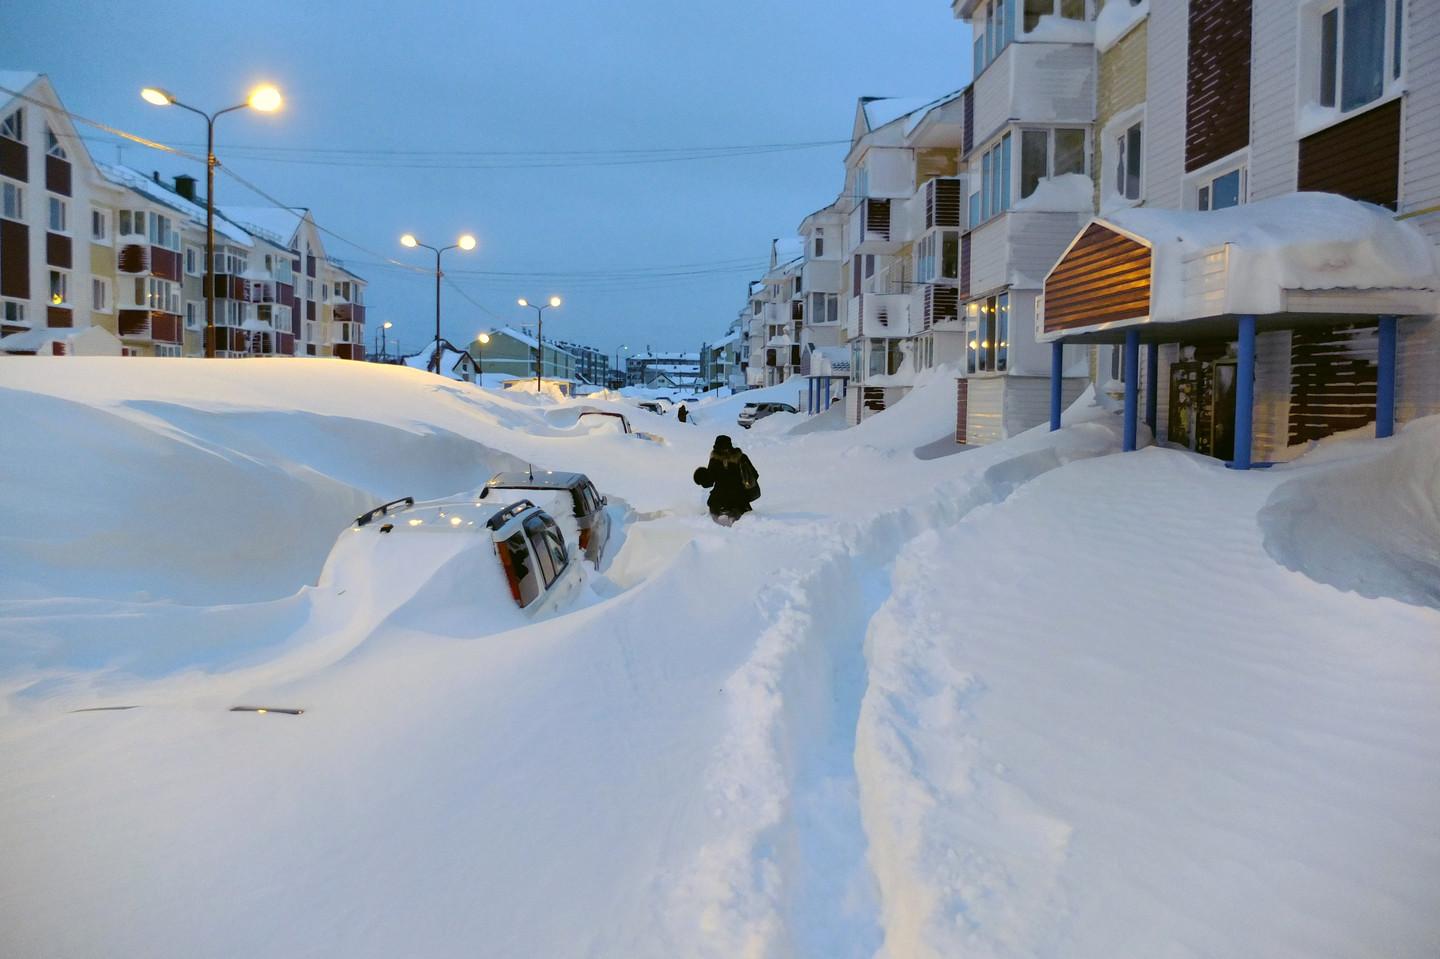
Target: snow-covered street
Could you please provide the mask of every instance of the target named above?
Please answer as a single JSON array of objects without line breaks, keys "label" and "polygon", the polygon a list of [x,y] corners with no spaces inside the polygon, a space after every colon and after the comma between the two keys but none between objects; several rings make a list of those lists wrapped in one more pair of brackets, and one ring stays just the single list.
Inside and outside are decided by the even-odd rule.
[{"label": "snow-covered street", "polygon": [[[819,957],[1433,956],[1440,945],[1440,600],[1440,421],[1418,420],[1393,441],[1337,439],[1288,466],[1242,474],[1199,456],[1156,448],[1120,455],[1119,418],[1086,396],[1066,414],[1066,427],[926,460],[914,454],[953,430],[954,376],[942,367],[899,406],[846,431],[779,414],[747,431],[733,425],[744,396],[700,403],[693,425],[648,413],[621,397],[563,400],[478,388],[402,368],[335,362],[35,358],[0,370],[0,478],[7,497],[0,576],[0,955]],[[569,609],[532,623],[503,594],[473,585],[463,565],[325,566],[331,547],[357,514],[388,499],[468,496],[496,470],[584,471],[611,501],[612,553]],[[761,473],[759,510],[728,530],[711,523],[692,477],[718,432],[734,436]],[[576,423],[575,406],[620,410],[658,442]],[[1360,485],[1384,497],[1363,521],[1346,495]],[[229,712],[240,703],[304,709],[300,716]]]}]

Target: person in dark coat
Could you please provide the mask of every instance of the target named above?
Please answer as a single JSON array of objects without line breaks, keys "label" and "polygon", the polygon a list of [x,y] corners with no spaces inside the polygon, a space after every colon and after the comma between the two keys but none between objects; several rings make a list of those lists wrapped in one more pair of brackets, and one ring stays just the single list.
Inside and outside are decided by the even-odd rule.
[{"label": "person in dark coat", "polygon": [[735,447],[729,435],[718,435],[715,440],[708,465],[695,471],[695,481],[703,487],[712,489],[706,501],[712,517],[716,522],[727,526],[752,509],[751,503],[760,496],[757,471],[744,452]]},{"label": "person in dark coat", "polygon": [[688,417],[688,411],[686,406],[683,403],[679,405],[677,412],[677,420],[682,423],[687,421]]}]

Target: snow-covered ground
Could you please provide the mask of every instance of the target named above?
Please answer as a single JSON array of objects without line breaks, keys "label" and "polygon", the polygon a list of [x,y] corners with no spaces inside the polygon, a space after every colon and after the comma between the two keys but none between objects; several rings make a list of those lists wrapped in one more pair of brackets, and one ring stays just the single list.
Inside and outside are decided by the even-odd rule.
[{"label": "snow-covered ground", "polygon": [[[1440,597],[1440,421],[1419,421],[1393,441],[1337,441],[1285,467],[1243,474],[1174,450],[1118,455],[1118,419],[1081,401],[1064,430],[936,457],[953,411],[953,378],[939,374],[901,404],[850,431],[803,418],[740,431],[733,417],[757,392],[701,402],[691,425],[636,409],[634,397],[553,398],[475,388],[407,369],[338,362],[64,359],[0,363],[0,487],[7,491],[0,574],[0,956],[884,956],[1435,956],[1440,943]],[[369,569],[325,557],[355,514],[386,499],[457,495],[524,463],[590,474],[619,517],[611,559],[563,615],[531,623],[493,589],[436,557]],[[729,530],[711,524],[690,475],[720,431],[736,437],[762,473],[758,512]],[[574,406],[620,409],[663,444],[575,423]],[[230,705],[303,706],[303,716],[229,713]]]}]

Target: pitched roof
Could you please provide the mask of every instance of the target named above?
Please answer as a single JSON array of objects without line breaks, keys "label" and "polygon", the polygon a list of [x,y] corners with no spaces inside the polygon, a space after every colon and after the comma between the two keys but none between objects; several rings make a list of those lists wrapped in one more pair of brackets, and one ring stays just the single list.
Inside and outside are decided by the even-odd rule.
[{"label": "pitched roof", "polygon": [[[202,224],[206,221],[206,208],[187,199],[162,183],[156,182],[152,177],[132,168],[96,161],[96,167],[103,176],[112,183],[129,189],[185,215],[193,221]],[[215,223],[216,232],[234,241],[250,246],[253,241],[248,233],[221,217],[217,217]]]},{"label": "pitched roof", "polygon": [[308,211],[303,208],[267,207],[241,207],[228,205],[221,208],[225,217],[289,248],[302,221]]}]

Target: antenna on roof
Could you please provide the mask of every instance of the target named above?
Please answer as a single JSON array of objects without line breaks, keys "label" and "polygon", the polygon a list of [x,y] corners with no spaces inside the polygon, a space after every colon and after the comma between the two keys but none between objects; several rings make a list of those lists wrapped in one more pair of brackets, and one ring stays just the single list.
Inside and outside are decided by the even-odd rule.
[{"label": "antenna on roof", "polygon": [[527,462],[527,466],[528,480],[533,482],[533,464]]}]

